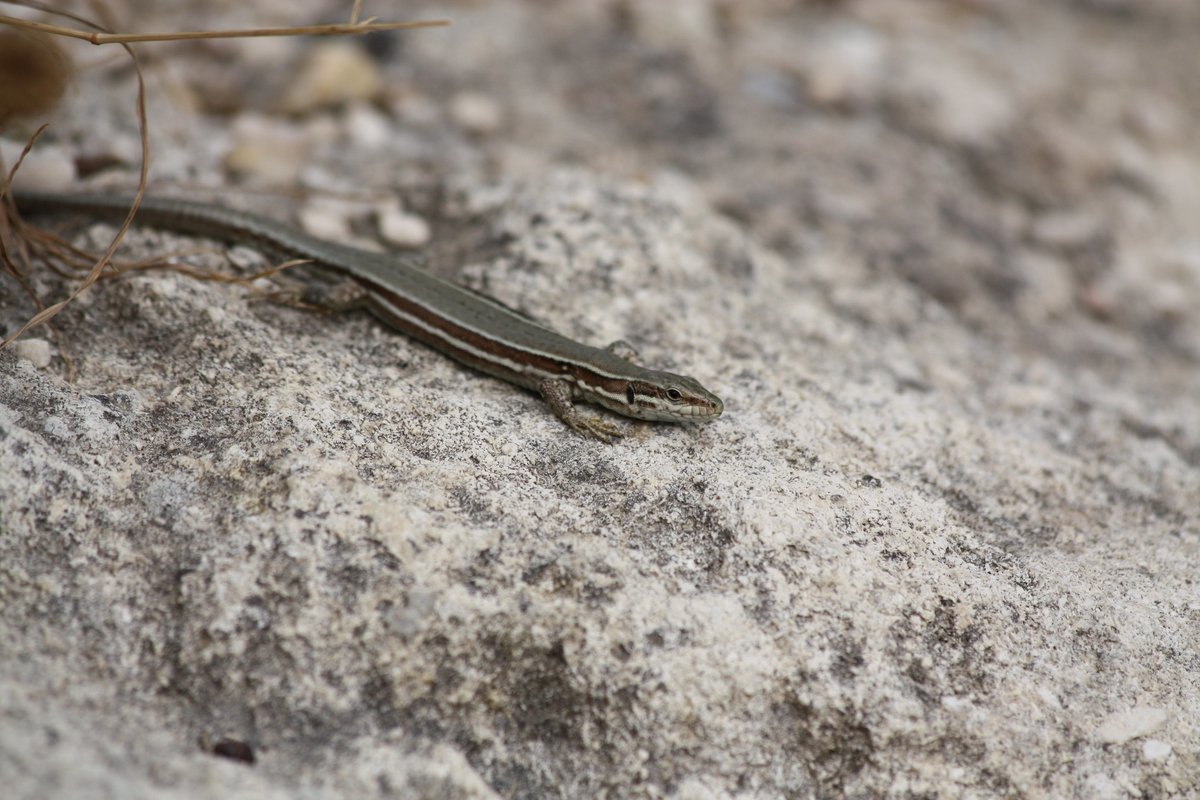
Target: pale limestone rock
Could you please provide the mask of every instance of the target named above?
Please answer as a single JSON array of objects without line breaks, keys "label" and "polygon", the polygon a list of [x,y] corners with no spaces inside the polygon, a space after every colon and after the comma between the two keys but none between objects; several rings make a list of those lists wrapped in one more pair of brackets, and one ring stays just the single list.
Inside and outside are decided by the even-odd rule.
[{"label": "pale limestone rock", "polygon": [[15,356],[29,362],[33,366],[38,369],[44,369],[49,366],[53,353],[51,345],[47,340],[39,338],[30,338],[16,341],[9,346]]}]

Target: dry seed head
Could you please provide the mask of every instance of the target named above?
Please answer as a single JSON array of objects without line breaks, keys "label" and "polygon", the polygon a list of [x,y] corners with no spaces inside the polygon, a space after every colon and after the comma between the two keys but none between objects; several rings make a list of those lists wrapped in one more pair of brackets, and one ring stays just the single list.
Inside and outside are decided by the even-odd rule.
[{"label": "dry seed head", "polygon": [[54,36],[38,31],[31,31],[9,27],[0,28],[0,129],[15,118],[44,114],[53,109],[65,93],[71,73],[71,61]]}]

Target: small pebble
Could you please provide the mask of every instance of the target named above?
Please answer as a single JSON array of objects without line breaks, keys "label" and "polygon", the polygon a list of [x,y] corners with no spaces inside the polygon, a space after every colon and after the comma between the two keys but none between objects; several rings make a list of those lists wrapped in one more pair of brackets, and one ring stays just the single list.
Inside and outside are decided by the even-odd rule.
[{"label": "small pebble", "polygon": [[393,128],[389,118],[370,105],[359,103],[351,107],[344,116],[343,124],[348,140],[356,146],[366,148],[381,148],[393,137]]},{"label": "small pebble", "polygon": [[1164,725],[1168,718],[1168,713],[1165,709],[1146,707],[1135,707],[1128,710],[1114,713],[1105,718],[1097,730],[1096,737],[1100,742],[1107,744],[1119,744],[1154,733]]},{"label": "small pebble", "polygon": [[43,369],[49,366],[52,354],[51,344],[45,339],[24,339],[13,343],[10,348],[16,357],[28,361],[37,369]]},{"label": "small pebble", "polygon": [[910,121],[926,131],[955,144],[979,145],[988,143],[1001,132],[1009,128],[1018,114],[1018,104],[1009,87],[996,75],[951,51],[933,47],[910,51],[896,73],[895,99]]},{"label": "small pebble", "polygon": [[455,123],[467,132],[474,135],[484,135],[492,133],[499,129],[503,116],[500,104],[489,96],[472,92],[463,92],[453,98],[450,105],[450,114]]},{"label": "small pebble", "polygon": [[308,162],[312,144],[304,132],[290,125],[267,121],[260,118],[247,115],[240,118],[234,126],[233,143],[224,160],[225,169],[233,175],[255,178],[265,183],[294,184]]},{"label": "small pebble", "polygon": [[378,252],[382,249],[377,242],[354,234],[351,227],[351,220],[364,212],[363,204],[328,198],[314,198],[299,210],[298,217],[301,227],[308,233],[316,237],[367,250]]},{"label": "small pebble", "polygon": [[711,54],[720,41],[717,6],[709,0],[687,0],[687,2],[652,2],[627,4],[637,37],[654,47],[669,50],[683,49],[698,54]]},{"label": "small pebble", "polygon": [[383,82],[377,62],[365,51],[356,45],[344,42],[329,42],[314,46],[289,87],[284,93],[282,108],[289,113],[306,113],[322,107],[339,106],[350,102],[372,100],[381,90]]},{"label": "small pebble", "polygon": [[[27,154],[14,178],[14,187],[18,189],[39,190],[59,190],[70,187],[77,181],[77,176],[73,154],[64,147],[51,144],[37,143],[34,148]],[[25,145],[25,142],[16,142],[9,140],[0,140],[0,157],[5,165],[14,165]]]},{"label": "small pebble", "polygon": [[840,106],[873,101],[881,91],[882,83],[887,74],[885,40],[875,31],[864,26],[841,25],[832,27],[815,42],[801,64],[801,71],[812,101],[824,106]]},{"label": "small pebble", "polygon": [[343,240],[351,236],[349,220],[349,210],[342,206],[322,201],[313,201],[304,206],[297,214],[302,228],[308,233],[319,238],[334,240]]},{"label": "small pebble", "polygon": [[431,237],[431,230],[427,221],[420,216],[406,212],[398,204],[390,203],[377,208],[375,212],[381,236],[388,242],[402,247],[415,248],[426,245]]}]

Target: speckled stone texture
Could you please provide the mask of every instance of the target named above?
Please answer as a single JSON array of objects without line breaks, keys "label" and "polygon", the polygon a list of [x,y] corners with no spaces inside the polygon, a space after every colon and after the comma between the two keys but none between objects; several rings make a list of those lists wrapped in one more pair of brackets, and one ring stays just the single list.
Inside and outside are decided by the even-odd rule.
[{"label": "speckled stone texture", "polygon": [[[59,317],[57,343],[40,330],[0,358],[0,795],[16,798],[1045,798],[1200,797],[1200,198],[1200,100],[1193,91],[1200,13],[1191,2],[955,3],[879,0],[836,4],[730,3],[442,4],[457,24],[370,50],[379,75],[366,99],[301,101],[286,80],[312,66],[311,43],[167,49],[177,83],[150,98],[163,184],[291,176],[315,195],[371,194],[360,206],[308,205],[309,218],[376,242],[378,208],[429,226],[428,266],[592,345],[627,338],[648,364],[694,375],[725,399],[726,415],[705,427],[628,424],[629,436],[612,446],[574,436],[531,394],[471,373],[360,314],[322,315],[269,303],[242,287],[155,270],[100,283]],[[87,70],[47,142],[67,153],[129,155],[131,84],[124,70]],[[200,269],[256,270],[257,255],[141,228],[130,233],[127,259],[179,252]],[[154,29],[246,26],[245,9],[186,4],[143,21]],[[34,312],[13,281],[0,275],[0,324],[11,331]],[[221,197],[286,219],[303,204],[226,188]],[[263,3],[259,23],[312,23],[316,5]],[[266,81],[213,101],[202,87],[240,68]],[[112,229],[83,223],[71,235],[95,248]],[[34,283],[53,300],[70,285],[46,271]],[[129,186],[131,166],[81,181]]]}]

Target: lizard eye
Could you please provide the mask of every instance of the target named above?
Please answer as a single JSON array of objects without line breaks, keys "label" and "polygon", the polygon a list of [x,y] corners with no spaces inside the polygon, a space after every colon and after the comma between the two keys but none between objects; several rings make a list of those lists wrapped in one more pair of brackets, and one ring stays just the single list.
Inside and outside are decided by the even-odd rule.
[{"label": "lizard eye", "polygon": [[635,394],[634,390],[632,386],[628,386],[626,390],[626,395],[627,403],[632,406],[635,402]]},{"label": "lizard eye", "polygon": [[682,395],[677,389],[671,388],[666,393],[668,398],[673,401],[678,401],[682,399]]}]

